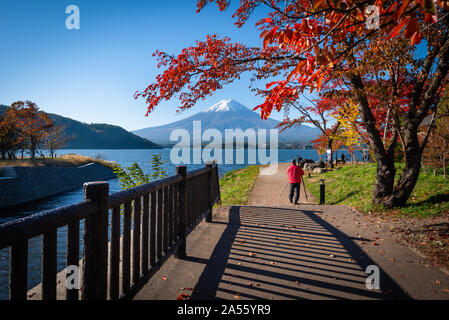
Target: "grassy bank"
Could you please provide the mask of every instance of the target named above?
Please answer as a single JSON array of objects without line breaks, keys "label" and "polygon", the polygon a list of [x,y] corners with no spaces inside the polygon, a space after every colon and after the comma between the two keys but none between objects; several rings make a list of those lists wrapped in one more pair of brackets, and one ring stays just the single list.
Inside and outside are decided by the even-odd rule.
[{"label": "grassy bank", "polygon": [[14,166],[35,167],[39,166],[43,167],[62,166],[81,166],[92,162],[100,164],[110,168],[113,168],[116,164],[115,162],[98,159],[93,158],[85,156],[73,154],[69,154],[67,155],[59,156],[53,159],[49,158],[37,158],[33,160],[26,158],[22,159],[4,160],[0,160],[0,168],[7,166]]},{"label": "grassy bank", "polygon": [[223,206],[232,205],[242,205],[246,204],[249,198],[249,195],[253,188],[257,177],[259,172],[259,166],[248,166],[247,168],[231,171],[226,173],[220,180],[220,189],[222,204]]},{"label": "grassy bank", "polygon": [[[394,214],[411,216],[416,217],[425,217],[445,213],[449,213],[449,179],[445,179],[442,175],[435,176],[431,173],[425,174],[421,172],[419,179],[415,188],[405,207],[389,210],[379,206],[373,206],[371,203],[373,186],[375,181],[376,169],[376,164],[368,164],[364,165],[349,165],[336,170],[320,174],[312,174],[311,178],[306,179],[307,186],[315,197],[319,199],[319,179],[325,179],[326,189],[326,204],[345,204],[356,208],[362,212],[386,212]],[[398,164],[398,173],[402,171],[403,165]]]}]

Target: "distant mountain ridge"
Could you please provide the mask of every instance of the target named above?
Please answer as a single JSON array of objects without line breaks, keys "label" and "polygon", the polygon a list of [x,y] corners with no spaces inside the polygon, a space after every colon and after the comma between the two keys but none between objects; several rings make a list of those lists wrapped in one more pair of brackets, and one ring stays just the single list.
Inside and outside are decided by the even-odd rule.
[{"label": "distant mountain ridge", "polygon": [[[280,122],[272,119],[261,120],[259,113],[253,111],[233,99],[221,101],[207,109],[185,119],[176,121],[165,125],[155,127],[151,127],[133,131],[132,132],[142,137],[151,138],[155,143],[164,144],[171,144],[170,135],[173,130],[178,129],[186,129],[191,135],[193,130],[193,121],[201,121],[202,131],[211,128],[219,130],[224,138],[225,129],[235,129],[239,128],[244,131],[251,128],[255,130],[262,129],[270,130],[275,128]],[[298,143],[309,142],[319,137],[320,133],[319,129],[305,125],[298,127],[294,127],[279,133],[279,143]]]},{"label": "distant mountain ridge", "polygon": [[[69,139],[64,148],[69,149],[151,149],[160,148],[161,146],[145,138],[143,138],[125,130],[121,127],[107,124],[88,124],[55,114],[48,114],[55,125],[61,125],[65,127],[64,133]],[[2,115],[9,106],[0,105],[0,115]]]}]

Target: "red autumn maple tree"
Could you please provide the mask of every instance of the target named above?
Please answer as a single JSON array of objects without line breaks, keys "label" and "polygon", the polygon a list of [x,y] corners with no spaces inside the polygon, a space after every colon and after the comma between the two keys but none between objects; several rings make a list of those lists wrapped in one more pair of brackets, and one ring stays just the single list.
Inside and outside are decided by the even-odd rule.
[{"label": "red autumn maple tree", "polygon": [[[265,88],[259,88],[257,93],[265,97],[265,102],[254,109],[260,110],[262,119],[266,119],[274,109],[280,111],[290,101],[296,101],[304,91],[341,91],[345,88],[349,97],[357,102],[362,123],[378,165],[376,185],[373,194],[373,202],[391,207],[404,205],[415,185],[420,172],[422,152],[428,139],[418,140],[418,127],[429,114],[435,114],[449,67],[449,3],[445,1],[417,0],[392,1],[382,0],[313,1],[299,0],[286,1],[274,0],[242,0],[234,15],[238,27],[242,26],[254,12],[256,7],[263,6],[269,9],[268,16],[261,18],[257,24],[263,44],[257,47],[251,47],[212,35],[190,47],[183,49],[177,57],[164,52],[156,52],[159,62],[158,67],[165,69],[149,87],[134,96],[146,99],[149,114],[163,99],[179,98],[181,104],[180,109],[191,108],[196,102],[238,78],[245,72],[251,72],[256,79],[269,81],[273,77],[281,79],[267,83]],[[405,151],[405,168],[395,185],[396,170],[394,160],[394,151],[399,138]],[[197,6],[199,11],[209,3],[216,3],[222,11],[229,7],[230,0],[199,0]],[[389,57],[387,53],[396,39],[408,40],[408,45],[402,46],[405,52],[395,51]],[[382,61],[395,60],[400,72],[387,64],[377,64],[374,71],[369,65],[376,62],[376,55],[382,56]],[[374,27],[367,25],[367,12],[375,12],[379,13],[374,18]],[[375,83],[382,83],[383,92],[376,92]],[[426,52],[419,54],[417,47],[420,43]],[[399,73],[407,74],[407,77],[397,78]],[[411,59],[396,59],[410,55]],[[405,83],[409,92],[405,93],[403,89]],[[384,140],[386,133],[389,141]]]},{"label": "red autumn maple tree", "polygon": [[0,151],[1,159],[6,159],[6,157],[13,159],[17,150],[22,146],[23,138],[21,134],[20,130],[17,126],[17,119],[13,115],[6,112],[5,116],[0,116]]},{"label": "red autumn maple tree", "polygon": [[[335,121],[339,113],[337,105],[345,103],[345,100],[335,95],[323,94],[317,99],[312,100],[304,96],[304,97],[311,105],[305,105],[299,101],[287,99],[284,106],[285,114],[284,119],[277,127],[281,128],[282,131],[292,127],[300,125],[303,123],[308,123],[313,125],[320,130],[321,134],[317,139],[311,141],[316,149],[323,154],[326,150],[330,150],[330,164],[333,168],[333,151],[338,149],[342,143],[334,138],[340,127],[339,121]],[[299,117],[292,119],[289,116],[291,108],[299,113]]]},{"label": "red autumn maple tree", "polygon": [[31,159],[35,159],[36,151],[39,144],[44,138],[48,130],[53,127],[53,123],[46,113],[39,111],[39,107],[32,101],[17,101],[12,104],[10,108],[6,111],[5,118],[7,122],[13,122],[16,129],[20,133],[18,138],[20,143],[25,143],[29,150]]}]

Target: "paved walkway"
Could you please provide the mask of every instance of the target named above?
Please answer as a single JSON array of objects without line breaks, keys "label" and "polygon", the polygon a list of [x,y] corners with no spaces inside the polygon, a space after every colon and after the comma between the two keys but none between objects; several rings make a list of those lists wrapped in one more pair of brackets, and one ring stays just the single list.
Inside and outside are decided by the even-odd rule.
[{"label": "paved walkway", "polygon": [[[449,272],[429,264],[424,257],[401,244],[388,229],[388,225],[369,216],[362,215],[344,206],[321,206],[313,204],[311,194],[307,203],[302,189],[299,207],[289,205],[287,188],[282,196],[279,194],[286,182],[285,172],[286,166],[282,164],[275,175],[258,177],[248,206],[237,206],[221,208],[214,213],[213,223],[202,222],[189,237],[187,243],[187,258],[181,261],[171,257],[136,297],[136,299],[176,299],[179,293],[187,294],[192,299],[411,299],[449,299]],[[380,290],[368,290],[365,283],[367,276],[365,270],[370,264],[380,268]]]}]

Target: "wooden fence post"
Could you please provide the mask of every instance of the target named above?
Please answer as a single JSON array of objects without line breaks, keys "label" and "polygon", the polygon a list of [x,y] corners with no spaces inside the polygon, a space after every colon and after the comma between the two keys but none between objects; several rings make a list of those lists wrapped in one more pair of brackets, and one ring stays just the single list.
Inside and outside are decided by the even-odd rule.
[{"label": "wooden fence post", "polygon": [[[216,184],[215,186],[216,188],[216,192],[215,196],[218,196],[218,202],[221,206],[221,200],[220,185],[220,181],[218,171],[218,165],[215,160],[213,163],[214,165],[214,170],[213,176],[214,174],[214,180]],[[215,200],[214,198],[213,200]]]},{"label": "wooden fence post", "polygon": [[206,222],[212,222],[212,212],[213,208],[212,201],[213,201],[212,196],[213,195],[212,190],[212,184],[214,171],[213,168],[213,163],[209,163],[205,165],[209,168],[208,179],[207,196],[207,201],[208,209],[210,210],[208,214],[206,216]]},{"label": "wooden fence post", "polygon": [[85,225],[83,247],[83,268],[82,291],[82,300],[105,300],[107,297],[107,268],[108,246],[108,210],[109,184],[106,182],[90,182],[84,184],[84,198],[91,200],[99,205],[98,213],[85,219]]},{"label": "wooden fence post", "polygon": [[28,251],[28,240],[25,240],[10,247],[10,267],[9,296],[10,300],[27,300],[27,285]]},{"label": "wooden fence post", "polygon": [[176,173],[182,176],[182,180],[179,184],[179,200],[177,204],[178,206],[178,217],[176,217],[178,220],[177,227],[178,225],[178,230],[177,230],[180,241],[180,243],[176,250],[175,249],[174,256],[179,259],[186,257],[186,233],[187,211],[187,195],[186,184],[187,170],[186,166],[176,166]]}]

